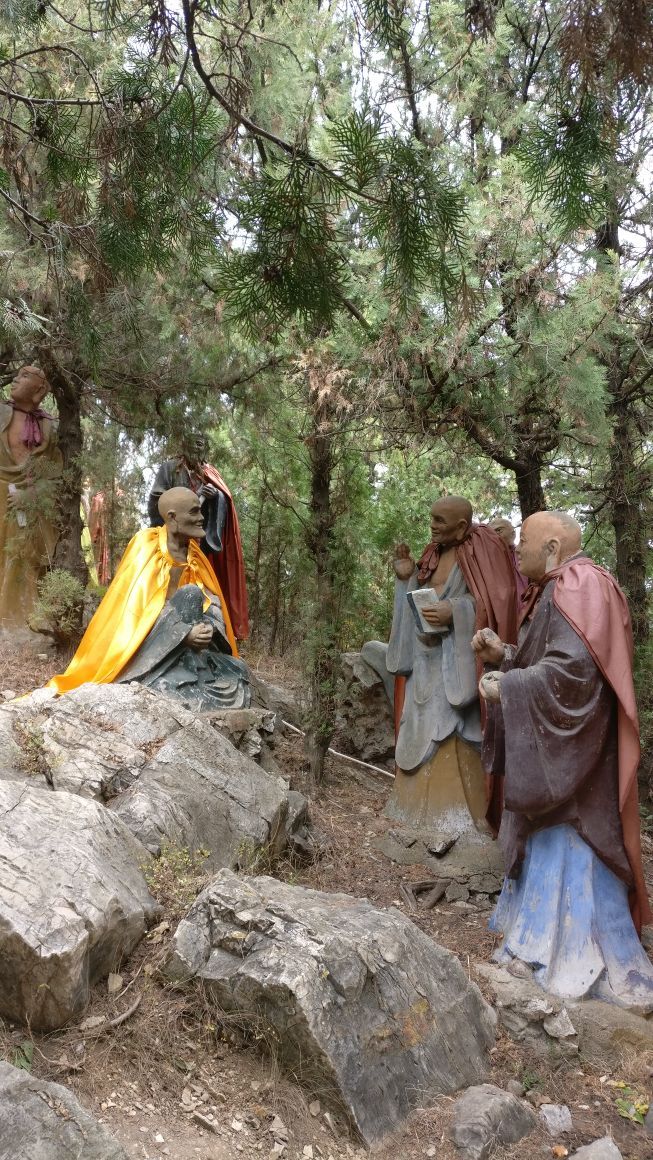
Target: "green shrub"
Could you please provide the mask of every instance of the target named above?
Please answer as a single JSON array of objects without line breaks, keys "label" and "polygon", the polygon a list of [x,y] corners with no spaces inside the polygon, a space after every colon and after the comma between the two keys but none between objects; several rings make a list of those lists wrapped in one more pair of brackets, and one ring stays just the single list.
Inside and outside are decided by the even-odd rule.
[{"label": "green shrub", "polygon": [[52,637],[59,648],[68,648],[77,642],[80,634],[82,612],[85,594],[84,585],[68,571],[63,569],[52,569],[38,582],[37,589],[38,597],[33,611],[29,619],[29,626],[32,630]]}]

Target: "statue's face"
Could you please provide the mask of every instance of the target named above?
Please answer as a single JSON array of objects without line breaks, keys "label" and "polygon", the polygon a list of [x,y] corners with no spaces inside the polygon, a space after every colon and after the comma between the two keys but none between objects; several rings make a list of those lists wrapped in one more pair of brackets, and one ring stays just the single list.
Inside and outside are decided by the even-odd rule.
[{"label": "statue's face", "polygon": [[188,462],[192,464],[201,464],[206,461],[208,453],[208,444],[204,434],[194,434],[189,436],[184,449],[184,455]]},{"label": "statue's face", "polygon": [[192,492],[186,497],[180,498],[177,503],[174,519],[178,535],[184,539],[201,539],[204,533],[204,523],[199,500]]},{"label": "statue's face", "polygon": [[30,409],[38,408],[48,392],[49,387],[48,383],[40,369],[32,366],[25,366],[18,371],[11,385],[10,392],[11,398],[18,406]]},{"label": "statue's face", "polygon": [[515,540],[515,530],[510,522],[504,519],[490,520],[489,526],[501,537],[508,546],[514,546]]},{"label": "statue's face", "polygon": [[431,511],[431,539],[434,544],[445,547],[462,542],[467,534],[469,527],[469,522],[461,517],[459,506],[444,499],[433,504]]},{"label": "statue's face", "polygon": [[520,572],[532,581],[540,581],[547,572],[547,559],[551,549],[550,540],[550,529],[545,525],[527,519],[523,524],[519,544],[516,551]]}]

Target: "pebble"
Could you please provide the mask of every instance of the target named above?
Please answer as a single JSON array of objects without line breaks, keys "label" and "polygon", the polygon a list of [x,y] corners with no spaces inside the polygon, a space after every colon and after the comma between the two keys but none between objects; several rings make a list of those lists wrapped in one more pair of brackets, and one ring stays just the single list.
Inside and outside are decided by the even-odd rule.
[{"label": "pebble", "polygon": [[312,1116],[318,1116],[321,1110],[321,1106],[319,1100],[313,1100],[309,1105],[309,1111]]},{"label": "pebble", "polygon": [[540,1106],[539,1111],[540,1118],[550,1135],[554,1138],[560,1137],[560,1135],[573,1132],[573,1124],[571,1114],[569,1108],[565,1105],[557,1105],[548,1103]]}]

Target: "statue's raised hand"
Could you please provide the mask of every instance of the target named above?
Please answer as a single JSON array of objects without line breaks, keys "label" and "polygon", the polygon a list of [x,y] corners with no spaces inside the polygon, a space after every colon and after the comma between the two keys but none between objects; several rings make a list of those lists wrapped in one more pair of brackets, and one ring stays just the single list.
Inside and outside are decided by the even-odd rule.
[{"label": "statue's raised hand", "polygon": [[411,555],[408,545],[404,543],[400,543],[395,546],[393,564],[396,575],[398,579],[405,581],[410,579],[415,569],[415,563]]},{"label": "statue's raised hand", "polygon": [[489,628],[483,628],[472,637],[471,644],[472,649],[484,663],[499,663],[503,661],[505,656],[505,646],[497,634]]},{"label": "statue's raised hand", "polygon": [[190,647],[199,650],[206,648],[211,644],[213,634],[213,630],[210,625],[203,622],[200,622],[192,627],[186,638],[184,643]]}]

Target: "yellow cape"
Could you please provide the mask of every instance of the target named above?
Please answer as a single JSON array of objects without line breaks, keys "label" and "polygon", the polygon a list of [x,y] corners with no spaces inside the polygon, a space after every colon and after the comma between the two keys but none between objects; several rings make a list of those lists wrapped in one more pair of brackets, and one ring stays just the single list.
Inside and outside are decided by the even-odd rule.
[{"label": "yellow cape", "polygon": [[[47,686],[62,694],[86,683],[110,683],[115,680],[147,636],[164,607],[171,569],[176,562],[167,553],[167,528],[162,527],[142,530],[132,538],[117,569],[116,574],[88,627],[72,660],[64,674],[53,677]],[[189,584],[197,584],[205,593],[209,592],[220,599],[228,637],[235,657],[238,653],[229,615],[218,581],[210,564],[196,542],[190,540],[187,561],[179,581],[179,587]]]}]

